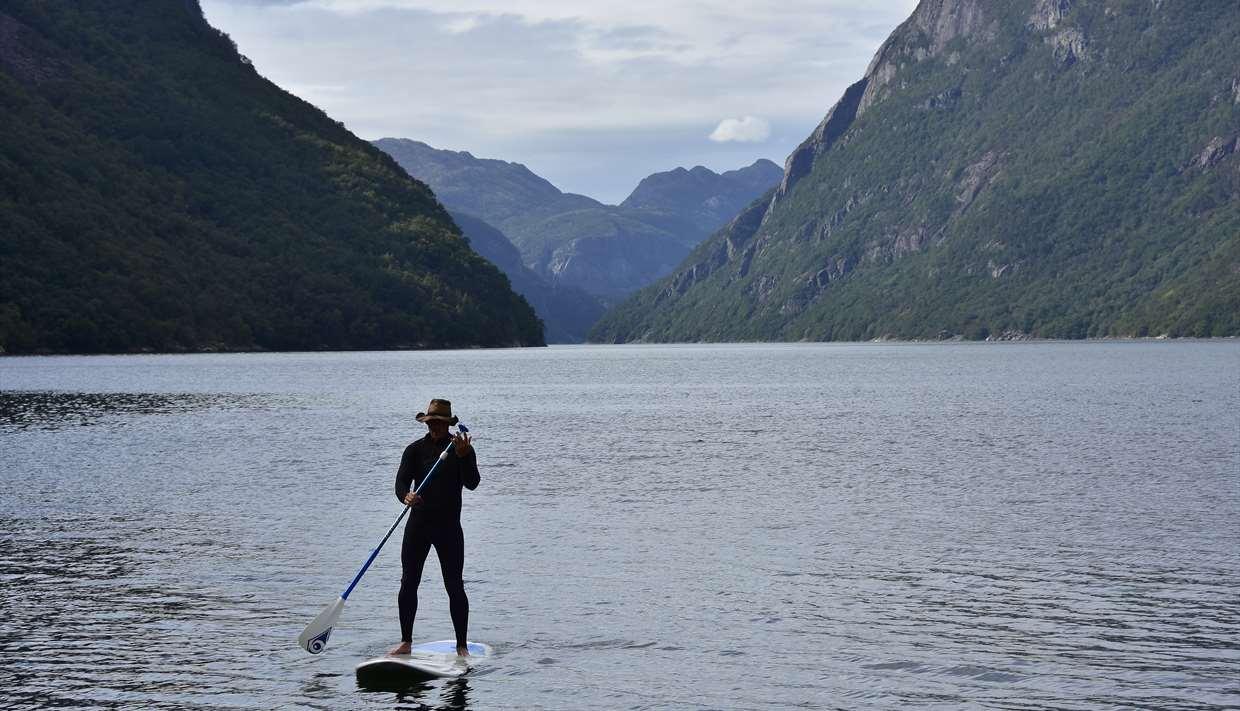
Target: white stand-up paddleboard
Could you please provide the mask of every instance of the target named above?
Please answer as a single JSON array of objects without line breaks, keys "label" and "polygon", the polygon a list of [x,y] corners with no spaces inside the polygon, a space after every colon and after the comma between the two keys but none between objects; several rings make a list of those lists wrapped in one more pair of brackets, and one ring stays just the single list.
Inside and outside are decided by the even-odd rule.
[{"label": "white stand-up paddleboard", "polygon": [[442,640],[412,646],[410,654],[380,657],[363,662],[355,668],[358,683],[364,685],[385,685],[425,681],[440,678],[456,678],[464,675],[480,660],[490,656],[493,650],[487,645],[475,642],[468,642],[469,657],[463,657],[456,654],[456,640]]}]

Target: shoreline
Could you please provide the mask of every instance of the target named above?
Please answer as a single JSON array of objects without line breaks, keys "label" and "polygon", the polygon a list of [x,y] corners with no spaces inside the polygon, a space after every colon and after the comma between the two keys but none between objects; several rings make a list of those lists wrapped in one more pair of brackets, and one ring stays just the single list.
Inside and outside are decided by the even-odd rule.
[{"label": "shoreline", "polygon": [[345,353],[422,353],[441,352],[525,350],[611,346],[617,347],[634,346],[747,346],[780,345],[898,345],[973,344],[979,345],[1028,344],[1167,343],[1200,342],[1205,343],[1223,343],[1240,341],[1240,335],[1211,337],[1174,337],[1164,336],[1131,337],[1113,336],[1072,339],[1031,337],[994,338],[972,340],[957,336],[941,339],[917,339],[877,338],[861,341],[636,341],[621,343],[553,343],[537,346],[481,346],[373,349],[331,349],[313,350],[215,349],[168,351],[84,352],[0,353],[0,362],[10,359],[54,357],[101,357],[234,355],[255,354],[288,355],[307,355]]}]

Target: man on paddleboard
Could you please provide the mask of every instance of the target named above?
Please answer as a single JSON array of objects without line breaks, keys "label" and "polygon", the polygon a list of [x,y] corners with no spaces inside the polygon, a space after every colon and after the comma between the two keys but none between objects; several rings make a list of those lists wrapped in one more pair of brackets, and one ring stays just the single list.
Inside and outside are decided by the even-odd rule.
[{"label": "man on paddleboard", "polygon": [[[405,447],[395,484],[395,492],[398,499],[412,508],[404,532],[402,548],[402,580],[398,597],[401,643],[388,653],[393,655],[410,653],[412,629],[417,609],[417,592],[425,560],[432,545],[436,550],[448,596],[458,655],[467,656],[468,599],[463,584],[464,543],[460,519],[463,488],[475,490],[481,480],[469,434],[450,435],[449,427],[457,423],[448,400],[432,399],[425,413],[419,412],[415,419],[427,425],[428,434]],[[421,493],[414,493],[445,448],[449,452]]]}]

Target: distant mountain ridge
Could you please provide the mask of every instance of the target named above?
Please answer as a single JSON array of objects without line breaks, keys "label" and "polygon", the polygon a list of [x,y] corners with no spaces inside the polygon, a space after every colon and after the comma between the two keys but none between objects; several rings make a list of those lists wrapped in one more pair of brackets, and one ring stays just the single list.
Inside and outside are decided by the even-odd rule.
[{"label": "distant mountain ridge", "polygon": [[707,233],[712,232],[722,226],[755,198],[768,190],[782,178],[783,170],[775,163],[766,159],[760,159],[749,166],[718,174],[702,166],[696,166],[691,169],[680,168],[647,176],[620,205],[621,209],[681,214],[690,219],[697,228]]},{"label": "distant mountain ridge", "polygon": [[208,25],[196,0],[131,2],[11,0],[0,5],[0,351],[12,353],[231,350],[307,350],[542,345],[542,327],[528,303],[512,291],[504,275],[473,251],[426,186],[408,177],[394,161],[317,109],[260,77],[227,36]]},{"label": "distant mountain ridge", "polygon": [[454,211],[451,215],[476,252],[495,265],[508,276],[513,289],[529,302],[543,322],[545,337],[548,343],[580,343],[605,309],[598,299],[575,287],[551,284],[527,268],[522,262],[519,251],[501,232],[481,219],[464,212]]},{"label": "distant mountain ridge", "polygon": [[826,340],[1128,336],[1240,336],[1240,4],[1194,0],[1159,2],[1132,0],[924,0],[879,49],[864,76],[846,90],[815,130],[788,158],[781,183],[699,247],[670,275],[611,310],[591,332],[592,341],[645,341]]},{"label": "distant mountain ridge", "polygon": [[375,141],[375,145],[391,154],[411,175],[427,182],[449,209],[475,216],[501,231],[520,251],[524,264],[552,285],[579,288],[604,300],[618,299],[668,273],[692,248],[754,198],[778,182],[782,172],[772,161],[760,160],[748,167],[719,175],[700,166],[691,170],[679,169],[649,176],[621,206],[606,205],[587,196],[565,193],[521,164],[474,157],[471,153],[440,150],[415,140],[387,138]]},{"label": "distant mountain ridge", "polygon": [[547,180],[535,174],[522,164],[494,159],[475,158],[470,152],[436,149],[422,142],[408,139],[383,138],[372,143],[390,155],[414,177],[428,184],[445,206],[479,217],[500,228],[511,217],[527,214],[532,210],[553,210],[558,212],[604,206],[600,202],[585,196],[562,192]]}]

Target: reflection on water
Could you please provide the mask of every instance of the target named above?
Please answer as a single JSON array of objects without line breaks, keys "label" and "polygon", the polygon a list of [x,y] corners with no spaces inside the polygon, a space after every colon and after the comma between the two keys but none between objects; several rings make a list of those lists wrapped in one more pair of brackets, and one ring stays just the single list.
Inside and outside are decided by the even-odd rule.
[{"label": "reflection on water", "polygon": [[[311,709],[767,709],[771,708],[1236,709],[1240,699],[1240,343],[1216,344],[1052,344],[563,348],[496,352],[245,355],[73,361],[34,359],[1,362],[0,483],[0,708]],[[478,436],[482,486],[465,496],[466,584],[471,600],[471,637],[496,648],[467,678],[387,691],[358,689],[352,667],[395,644],[399,545],[389,544],[351,598],[326,654],[311,657],[295,646],[296,634],[343,588],[397,513],[390,489],[401,450],[420,431],[411,415],[437,395],[448,396]],[[451,637],[447,604],[432,555],[423,584],[415,640]]]},{"label": "reflection on water", "polygon": [[189,393],[88,393],[66,392],[22,392],[0,391],[0,430],[38,428],[51,430],[66,427],[96,424],[104,418],[119,419],[127,416],[183,413],[210,408],[257,406],[268,404],[270,398],[258,395],[211,394]]},{"label": "reflection on water", "polygon": [[392,708],[422,711],[467,711],[469,707],[469,681],[463,677],[436,682],[414,682],[398,687],[389,688],[359,687],[359,691],[367,696],[371,700],[396,702]]}]

